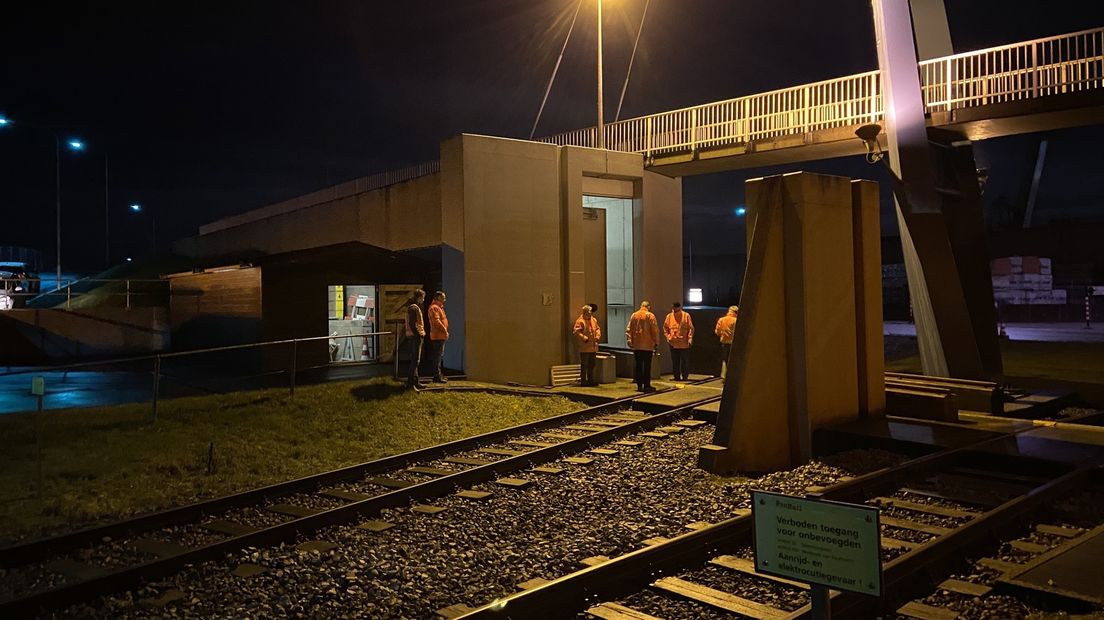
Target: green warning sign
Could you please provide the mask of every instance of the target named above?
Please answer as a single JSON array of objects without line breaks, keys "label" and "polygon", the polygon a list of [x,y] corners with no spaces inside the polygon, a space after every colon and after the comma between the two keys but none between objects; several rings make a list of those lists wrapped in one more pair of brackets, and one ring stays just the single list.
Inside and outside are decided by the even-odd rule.
[{"label": "green warning sign", "polygon": [[807,499],[760,491],[752,491],[755,565],[757,572],[788,578],[799,581],[876,596],[881,596],[881,564],[879,510],[868,506]]},{"label": "green warning sign", "polygon": [[31,390],[31,394],[37,396],[41,396],[45,395],[45,380],[43,376],[32,376]]}]

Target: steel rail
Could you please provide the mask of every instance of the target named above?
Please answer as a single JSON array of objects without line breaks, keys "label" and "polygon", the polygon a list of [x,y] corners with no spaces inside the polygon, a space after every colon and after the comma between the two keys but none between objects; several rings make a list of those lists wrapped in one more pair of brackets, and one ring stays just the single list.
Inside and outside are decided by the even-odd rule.
[{"label": "steel rail", "polygon": [[[199,502],[150,513],[102,525],[93,526],[64,534],[23,542],[0,548],[0,567],[9,568],[28,563],[50,554],[56,554],[100,541],[105,537],[118,538],[132,534],[193,521],[203,516],[258,503],[266,499],[297,493],[379,472],[403,467],[415,462],[434,460],[448,454],[466,451],[483,444],[500,442],[508,437],[532,433],[547,428],[573,423],[631,403],[643,395],[632,395],[548,418],[371,461]],[[481,388],[461,386],[460,391],[529,396],[553,396],[558,394],[499,388]],[[450,391],[458,388],[442,388]]]},{"label": "steel rail", "polygon": [[[678,406],[642,419],[548,447],[539,449],[348,504],[201,547],[110,572],[98,577],[31,593],[24,597],[0,602],[0,617],[40,613],[57,609],[174,574],[187,565],[219,559],[226,554],[248,547],[269,545],[292,538],[296,535],[343,523],[377,513],[382,509],[407,506],[413,501],[438,497],[452,492],[461,487],[491,480],[498,476],[528,468],[536,464],[556,460],[568,454],[588,449],[592,445],[606,443],[629,434],[664,425],[672,418],[681,416],[703,404],[720,399],[719,395]],[[590,410],[611,408],[642,396],[634,396]],[[479,436],[486,442],[489,435],[501,436],[500,431]],[[441,454],[434,452],[431,459]]]},{"label": "steel rail", "polygon": [[[464,620],[481,619],[521,619],[553,614],[557,617],[568,617],[583,611],[590,602],[615,600],[647,588],[658,576],[702,564],[719,553],[751,545],[753,521],[749,512],[702,529],[677,536],[667,541],[619,556],[601,564],[575,572],[538,587],[520,592],[487,604],[459,617]],[[855,500],[860,494],[900,484],[903,480],[956,463],[990,444],[996,444],[1022,431],[1014,431],[967,445],[914,458],[894,468],[884,468],[829,487],[809,496],[839,501]],[[915,554],[909,553],[885,565],[896,584],[909,569],[901,561]],[[1046,488],[1061,481],[1079,480],[1079,468],[1070,472],[1067,468],[1058,478],[1047,483]],[[806,613],[808,608],[794,612],[794,617]],[[933,545],[945,537],[941,537],[924,544]],[[986,521],[992,527],[996,522],[991,518]],[[970,532],[985,532],[983,527]],[[926,551],[924,557],[934,552]]]}]

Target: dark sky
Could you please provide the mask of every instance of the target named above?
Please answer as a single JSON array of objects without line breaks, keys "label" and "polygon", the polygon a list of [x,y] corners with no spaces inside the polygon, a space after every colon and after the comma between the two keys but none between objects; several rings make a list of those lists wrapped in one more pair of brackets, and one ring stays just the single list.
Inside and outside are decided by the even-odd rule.
[{"label": "dark sky", "polygon": [[[113,244],[117,258],[149,246],[149,222],[124,210],[136,201],[155,211],[160,239],[191,235],[199,224],[360,176],[436,158],[440,140],[463,131],[526,138],[578,0],[431,0],[148,2],[26,2],[5,6],[0,24],[0,111],[18,123],[0,131],[0,244],[28,245],[52,253],[54,229],[54,164],[52,131],[88,141],[87,152],[62,156],[62,189],[67,265],[93,269],[103,262],[103,156],[109,154]],[[652,0],[622,118],[840,76],[877,68],[868,0]],[[1061,0],[1015,3],[993,0],[947,0],[955,48],[961,51],[1104,25],[1104,3]],[[595,124],[594,0],[586,1],[537,134],[542,135]],[[644,0],[606,0],[606,114],[612,118]],[[739,181],[729,177],[687,182],[687,202],[722,205],[732,200]]]}]

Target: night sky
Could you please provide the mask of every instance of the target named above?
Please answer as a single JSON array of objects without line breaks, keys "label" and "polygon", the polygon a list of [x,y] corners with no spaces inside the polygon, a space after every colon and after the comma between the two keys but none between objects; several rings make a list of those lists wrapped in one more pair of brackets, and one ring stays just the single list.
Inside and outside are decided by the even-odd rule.
[{"label": "night sky", "polygon": [[[437,158],[439,141],[461,131],[527,138],[578,0],[408,0],[400,2],[334,0],[317,2],[202,2],[8,3],[0,24],[0,112],[16,123],[0,130],[0,243],[41,248],[51,264],[54,234],[54,133],[85,139],[89,148],[81,154],[64,154],[61,171],[66,267],[101,268],[104,254],[104,154],[109,155],[113,259],[150,248],[150,221],[125,209],[133,201],[155,211],[159,240],[191,235],[200,224],[357,177]],[[652,0],[621,118],[677,108],[874,69],[877,62],[868,0]],[[1060,0],[1018,3],[994,0],[946,0],[956,52],[1104,25],[1104,3]],[[537,133],[543,135],[595,124],[595,0],[586,0]],[[1067,182],[1061,170],[1100,163],[1101,128],[1056,134],[1048,200],[1068,205],[1104,202],[1099,185]],[[612,121],[644,0],[605,0],[606,112]],[[1030,170],[1039,136],[1026,136],[978,152],[979,161],[1008,173],[992,177],[1014,200]],[[743,173],[686,180],[688,214],[729,211],[740,199]],[[860,175],[867,169],[855,159],[823,163],[825,171]]]}]

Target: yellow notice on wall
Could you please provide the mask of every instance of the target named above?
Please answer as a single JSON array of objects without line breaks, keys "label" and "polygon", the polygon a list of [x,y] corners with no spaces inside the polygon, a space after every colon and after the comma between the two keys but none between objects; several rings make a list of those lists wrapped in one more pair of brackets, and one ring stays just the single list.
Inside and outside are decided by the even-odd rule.
[{"label": "yellow notice on wall", "polygon": [[345,310],[344,305],[344,285],[338,285],[333,287],[334,289],[335,302],[334,319],[343,319]]}]

